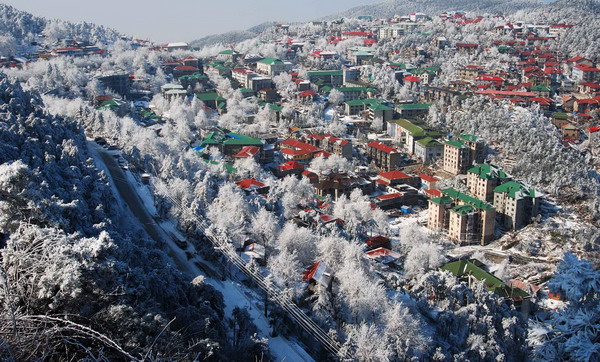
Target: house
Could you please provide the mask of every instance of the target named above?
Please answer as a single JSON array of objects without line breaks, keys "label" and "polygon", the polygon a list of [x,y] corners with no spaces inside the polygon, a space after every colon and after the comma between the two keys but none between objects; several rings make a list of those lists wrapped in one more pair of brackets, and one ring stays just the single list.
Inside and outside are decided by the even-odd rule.
[{"label": "house", "polygon": [[321,197],[331,196],[333,200],[336,200],[343,195],[348,196],[355,189],[360,189],[365,194],[370,194],[373,190],[373,183],[361,177],[351,176],[344,173],[331,173],[326,175],[322,175],[317,183],[313,184],[316,194]]},{"label": "house", "polygon": [[580,56],[577,56],[572,58],[565,60],[563,69],[568,75],[572,75],[573,69],[577,66],[581,65],[589,67],[590,67],[594,66],[591,60]]},{"label": "house", "polygon": [[366,61],[371,59],[375,56],[374,55],[371,51],[365,51],[359,50],[361,51],[356,51],[351,54],[350,58],[353,63],[357,65],[361,65]]},{"label": "house", "polygon": [[208,133],[202,142],[200,146],[203,150],[213,147],[218,148],[221,153],[226,156],[233,156],[239,154],[246,146],[254,146],[262,149],[263,145],[262,140],[239,134],[233,133],[223,128],[216,127],[213,131]]},{"label": "house", "polygon": [[446,230],[450,239],[460,245],[466,245],[474,243],[486,244],[494,239],[495,217],[496,213],[493,205],[466,194],[461,193],[451,188],[442,190],[443,197],[429,199],[428,228],[435,231],[441,231]]},{"label": "house", "polygon": [[573,105],[573,111],[577,113],[586,113],[593,109],[595,109],[599,107],[600,101],[599,99],[591,98],[586,98],[582,99],[575,99]]},{"label": "house", "polygon": [[248,194],[252,193],[261,194],[267,194],[270,187],[259,181],[253,178],[249,178],[236,182],[236,185],[242,189]]},{"label": "house", "polygon": [[257,62],[257,72],[271,77],[279,74],[283,72],[287,72],[291,71],[292,67],[292,63],[285,61],[283,61],[277,58],[266,58]]},{"label": "house", "polygon": [[465,174],[468,169],[475,163],[482,163],[484,146],[482,142],[478,140],[477,136],[465,134],[466,135],[459,135],[456,139],[445,142],[443,155],[444,159],[443,167],[444,171],[448,172],[455,175],[460,174]]},{"label": "house", "polygon": [[329,134],[309,134],[307,137],[307,142],[328,152],[342,156],[348,159],[352,159],[352,151],[353,153],[352,145],[350,141],[341,139]]},{"label": "house", "polygon": [[306,164],[306,163],[310,162],[321,149],[308,143],[306,143],[290,138],[279,143],[280,151],[285,159],[294,161]]},{"label": "house", "polygon": [[470,168],[467,172],[467,187],[470,194],[486,202],[494,202],[494,191],[495,187],[505,182],[510,180],[510,176],[496,166],[489,164],[480,164]]},{"label": "house", "polygon": [[289,175],[299,175],[305,170],[304,165],[295,161],[288,161],[278,167],[277,170],[276,175],[279,177],[285,177]]},{"label": "house", "polygon": [[599,93],[600,91],[600,84],[591,82],[585,82],[580,84],[579,85],[579,92],[583,94],[590,94]]},{"label": "house", "polygon": [[330,289],[331,287],[333,276],[333,272],[325,263],[321,262],[316,262],[308,268],[306,270],[303,274],[303,281],[309,284],[309,290],[315,291],[318,285],[326,289]]},{"label": "house", "polygon": [[185,42],[177,42],[173,43],[169,43],[164,46],[164,47],[167,51],[171,52],[179,50],[189,50],[189,44]]},{"label": "house", "polygon": [[424,174],[420,174],[418,175],[421,180],[422,187],[426,189],[427,190],[432,190],[437,188],[437,183],[439,180],[438,178],[428,175]]},{"label": "house", "polygon": [[577,141],[580,139],[579,130],[576,126],[568,122],[566,122],[561,125],[561,133],[564,141],[565,140],[572,141]]},{"label": "house", "polygon": [[479,45],[475,43],[457,43],[456,45],[456,49],[461,53],[472,54],[476,54],[478,49]]},{"label": "house", "polygon": [[197,73],[199,73],[199,68],[194,66],[189,66],[182,65],[175,67],[173,70],[173,76],[178,79],[181,77],[191,75]]},{"label": "house", "polygon": [[382,247],[365,252],[365,257],[370,260],[379,262],[380,263],[391,266],[398,266],[397,261],[401,258],[401,254]]},{"label": "house", "polygon": [[234,155],[234,158],[240,159],[253,158],[258,162],[260,157],[260,151],[261,151],[260,147],[254,146],[244,146],[238,153]]},{"label": "house", "polygon": [[378,196],[373,200],[375,205],[379,208],[383,210],[396,209],[401,207],[404,203],[404,194],[399,192],[390,193]]},{"label": "house", "polygon": [[498,186],[494,188],[494,197],[493,202],[499,216],[500,222],[505,228],[515,230],[519,229],[530,222],[530,220],[539,214],[539,199],[540,195],[533,189],[520,182],[514,181],[510,181]]},{"label": "house", "polygon": [[379,235],[380,236],[370,237],[366,240],[366,246],[368,250],[376,249],[381,247],[389,249],[391,248],[391,241],[389,238]]},{"label": "house", "polygon": [[380,172],[377,177],[377,183],[383,186],[409,185],[418,189],[421,185],[421,179],[417,176],[411,176],[397,170],[390,171]]},{"label": "house", "polygon": [[196,97],[201,101],[208,107],[214,110],[224,109],[226,106],[226,99],[222,97],[216,92],[207,92],[205,93],[196,93]]},{"label": "house", "polygon": [[403,156],[400,152],[392,147],[376,141],[373,141],[367,144],[367,155],[370,160],[375,163],[376,166],[384,170],[390,171],[396,169],[400,166]]},{"label": "house", "polygon": [[475,259],[461,260],[448,263],[441,267],[441,270],[450,272],[451,273],[458,278],[467,282],[471,286],[484,280],[487,289],[500,297],[507,299],[511,299],[515,301],[521,301],[530,298],[530,295],[521,289],[506,285],[503,281],[483,269],[484,264]]},{"label": "house", "polygon": [[319,178],[317,174],[311,171],[307,170],[306,170],[301,173],[301,174],[303,178],[307,178],[311,184],[315,184],[315,183],[319,182]]}]

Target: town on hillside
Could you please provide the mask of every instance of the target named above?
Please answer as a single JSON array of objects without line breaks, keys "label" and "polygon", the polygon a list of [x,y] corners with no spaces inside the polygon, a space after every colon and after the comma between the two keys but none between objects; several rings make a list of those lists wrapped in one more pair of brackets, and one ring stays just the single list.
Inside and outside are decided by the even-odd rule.
[{"label": "town on hillside", "polygon": [[[573,302],[573,290],[556,281],[555,274],[600,265],[600,59],[598,48],[576,39],[597,29],[571,15],[569,7],[552,12],[491,14],[470,11],[416,12],[387,17],[363,16],[269,26],[255,38],[195,47],[193,42],[156,43],[98,31],[93,37],[49,32],[30,34],[28,40],[0,58],[0,70],[28,91],[38,91],[47,113],[74,120],[86,133],[94,161],[123,198],[119,178],[131,184],[143,206],[172,239],[162,247],[209,278],[235,280],[244,286],[261,339],[285,335],[317,359],[327,351],[363,360],[448,359],[485,360],[502,355],[508,360],[542,359],[556,341],[558,316],[594,298]],[[296,305],[327,337],[315,337],[284,304]],[[596,341],[578,348],[576,360],[600,359]],[[573,351],[561,346],[550,359],[560,360]],[[103,155],[111,155],[122,171],[113,170]],[[467,325],[464,337],[450,335],[460,325]],[[371,347],[384,338],[392,347]],[[403,341],[400,324],[411,330]],[[311,337],[326,347],[311,347]]]}]

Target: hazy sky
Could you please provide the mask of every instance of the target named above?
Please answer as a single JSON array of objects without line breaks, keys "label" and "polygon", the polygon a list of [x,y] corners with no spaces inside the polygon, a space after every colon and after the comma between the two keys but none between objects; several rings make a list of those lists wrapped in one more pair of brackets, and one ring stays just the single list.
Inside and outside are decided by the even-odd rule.
[{"label": "hazy sky", "polygon": [[325,16],[357,5],[380,2],[383,0],[209,0],[106,0],[100,1],[78,0],[0,0],[5,3],[38,16],[75,21],[86,21],[112,27],[125,34],[144,39],[148,38],[158,42],[190,41],[208,35],[234,30],[243,30],[266,21],[279,21],[284,22],[309,20]]}]

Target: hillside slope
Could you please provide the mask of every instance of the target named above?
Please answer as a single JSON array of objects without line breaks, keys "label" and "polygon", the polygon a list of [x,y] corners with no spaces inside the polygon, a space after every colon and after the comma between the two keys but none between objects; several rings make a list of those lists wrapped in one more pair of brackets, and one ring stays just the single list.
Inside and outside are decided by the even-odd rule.
[{"label": "hillside slope", "polygon": [[542,2],[537,0],[485,0],[481,1],[463,0],[450,0],[446,1],[434,0],[391,0],[375,4],[358,6],[336,14],[326,17],[327,18],[352,17],[363,15],[369,15],[379,17],[391,17],[395,15],[405,15],[414,12],[435,13],[454,10],[487,12],[490,13],[501,13],[512,12],[523,9],[536,8],[542,5]]}]

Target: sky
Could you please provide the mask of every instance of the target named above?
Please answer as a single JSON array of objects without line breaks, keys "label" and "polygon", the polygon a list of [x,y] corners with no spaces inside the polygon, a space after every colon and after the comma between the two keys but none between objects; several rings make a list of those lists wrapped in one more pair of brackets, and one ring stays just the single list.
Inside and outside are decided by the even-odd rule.
[{"label": "sky", "polygon": [[243,30],[267,21],[289,22],[294,21],[306,21],[326,16],[358,5],[381,2],[383,0],[209,0],[105,0],[101,1],[79,0],[0,0],[4,3],[37,16],[74,21],[86,21],[114,28],[124,34],[139,38],[162,42],[191,41],[207,35],[217,34],[233,30]]}]

